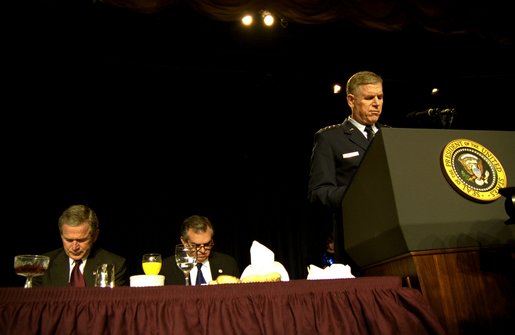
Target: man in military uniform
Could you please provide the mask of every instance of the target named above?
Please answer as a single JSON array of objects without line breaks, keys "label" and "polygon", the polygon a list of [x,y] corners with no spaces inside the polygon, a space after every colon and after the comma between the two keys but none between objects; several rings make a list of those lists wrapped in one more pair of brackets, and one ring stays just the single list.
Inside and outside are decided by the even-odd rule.
[{"label": "man in military uniform", "polygon": [[376,132],[385,125],[378,122],[383,106],[383,79],[378,75],[369,71],[360,71],[351,76],[346,85],[346,99],[352,113],[341,123],[323,128],[315,133],[310,165],[310,170],[308,188],[308,200],[319,209],[320,215],[331,218],[330,228],[326,229],[324,238],[332,234],[335,241],[335,263],[349,264],[357,273],[359,269],[353,268],[352,260],[346,255],[343,243],[342,202],[343,196],[365,153]]}]

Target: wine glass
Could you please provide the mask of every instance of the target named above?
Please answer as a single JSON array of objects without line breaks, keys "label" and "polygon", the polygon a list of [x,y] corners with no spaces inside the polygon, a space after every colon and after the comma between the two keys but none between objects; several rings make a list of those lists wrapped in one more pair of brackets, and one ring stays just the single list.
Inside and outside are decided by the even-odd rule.
[{"label": "wine glass", "polygon": [[162,265],[162,258],[161,254],[157,253],[147,253],[142,256],[142,266],[143,270],[146,275],[158,275],[161,269]]},{"label": "wine glass", "polygon": [[41,276],[45,273],[48,268],[50,260],[49,256],[37,255],[18,255],[14,257],[14,266],[16,274],[22,276],[26,277],[24,288],[32,288],[32,278],[36,276]]},{"label": "wine glass", "polygon": [[196,253],[197,251],[195,245],[179,244],[175,246],[175,257],[176,263],[180,270],[183,271],[185,278],[186,286],[191,286],[189,274],[191,270],[196,264]]}]

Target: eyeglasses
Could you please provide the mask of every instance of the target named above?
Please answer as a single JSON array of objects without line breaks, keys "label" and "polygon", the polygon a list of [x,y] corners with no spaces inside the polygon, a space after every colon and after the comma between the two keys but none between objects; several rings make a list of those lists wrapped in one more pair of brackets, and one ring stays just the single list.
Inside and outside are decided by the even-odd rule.
[{"label": "eyeglasses", "polygon": [[208,250],[208,251],[212,249],[214,245],[214,240],[213,242],[212,240],[207,243],[201,244],[190,243],[190,246],[195,248],[198,252],[199,251],[203,248],[205,249],[203,250]]}]

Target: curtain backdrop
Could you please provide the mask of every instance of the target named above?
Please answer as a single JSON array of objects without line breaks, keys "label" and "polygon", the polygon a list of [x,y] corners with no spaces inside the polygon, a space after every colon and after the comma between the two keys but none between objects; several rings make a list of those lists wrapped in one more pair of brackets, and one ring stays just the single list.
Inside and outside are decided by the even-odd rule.
[{"label": "curtain backdrop", "polygon": [[511,29],[514,25],[508,16],[510,12],[506,2],[496,0],[492,2],[476,2],[453,0],[447,1],[443,0],[437,1],[413,0],[414,1],[394,0],[383,1],[379,0],[365,1],[343,0],[282,0],[278,1],[258,0],[237,0],[227,1],[205,0],[105,0],[101,3],[111,6],[123,8],[142,13],[157,13],[163,11],[172,11],[184,6],[189,6],[201,14],[219,21],[239,21],[243,13],[256,12],[266,9],[278,16],[294,23],[307,24],[319,24],[340,21],[347,21],[365,27],[385,31],[399,31],[409,27],[415,26],[431,32],[443,34],[467,34],[478,35],[484,38],[497,40],[503,43],[513,43]]}]

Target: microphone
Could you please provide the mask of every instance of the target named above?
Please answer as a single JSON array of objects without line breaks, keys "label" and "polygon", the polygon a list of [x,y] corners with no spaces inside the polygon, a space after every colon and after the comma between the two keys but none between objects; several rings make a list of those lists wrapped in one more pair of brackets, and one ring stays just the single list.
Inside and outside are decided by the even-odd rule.
[{"label": "microphone", "polygon": [[440,109],[438,108],[430,108],[423,111],[417,112],[411,112],[406,115],[406,118],[416,118],[429,116],[430,117],[449,115],[454,115],[455,113],[455,109],[453,108]]}]

